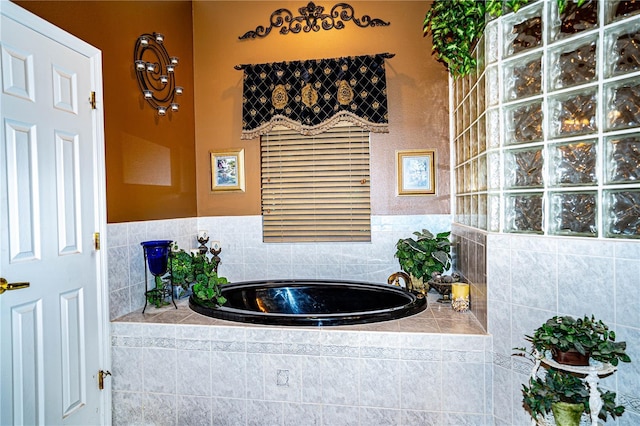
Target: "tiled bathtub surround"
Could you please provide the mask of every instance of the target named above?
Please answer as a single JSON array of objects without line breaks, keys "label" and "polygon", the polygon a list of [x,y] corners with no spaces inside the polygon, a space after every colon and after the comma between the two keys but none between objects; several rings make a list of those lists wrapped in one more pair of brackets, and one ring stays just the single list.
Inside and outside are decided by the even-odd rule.
[{"label": "tiled bathtub surround", "polygon": [[234,325],[230,323],[212,325],[112,322],[113,424],[198,425],[387,425],[491,425],[491,359],[485,359],[491,344],[490,335],[460,335],[397,331],[373,331],[349,327],[297,328]]},{"label": "tiled bathtub surround", "polygon": [[[526,380],[532,365],[512,355],[512,348],[525,345],[524,336],[555,314],[596,315],[616,330],[618,340],[626,340],[633,363],[620,365],[618,372],[601,383],[616,392],[627,408],[617,425],[640,425],[640,298],[640,242],[510,234],[479,234],[467,227],[454,225],[454,246],[467,239],[469,250],[455,248],[459,269],[476,285],[482,282],[482,236],[486,244],[487,321],[489,336],[443,335],[425,326],[413,333],[387,329],[309,330],[215,325],[213,319],[202,317],[203,325],[180,314],[161,314],[152,309],[147,320],[172,324],[113,323],[114,419],[115,423],[208,424],[208,418],[223,424],[255,424],[249,413],[261,411],[275,416],[274,424],[328,424],[338,416],[335,424],[481,424],[524,425],[530,422],[521,405],[520,387]],[[344,278],[364,279],[357,271],[369,271],[373,280],[383,280],[399,266],[393,257],[395,242],[424,227],[435,232],[451,229],[448,216],[375,217],[372,244],[336,244],[333,251],[323,245],[269,245],[260,243],[259,217],[183,219],[129,224],[108,225],[112,318],[142,307],[142,252],[138,243],[147,239],[187,236],[180,245],[187,248],[199,229],[207,229],[213,239],[223,242],[221,274],[236,280],[275,277],[287,271],[330,276],[338,270]],[[486,352],[486,364],[463,358],[463,379],[455,379],[448,361]],[[114,295],[121,291],[133,297],[114,309]],[[139,277],[139,291],[129,288],[132,277]],[[357,385],[340,381],[354,375]],[[211,377],[210,382],[193,380],[195,376]],[[185,407],[193,407],[189,419],[184,418]],[[488,409],[477,410],[481,399]],[[383,394],[393,402],[380,402]],[[482,364],[483,381],[477,379]],[[367,393],[368,387],[377,389],[377,393]],[[300,415],[312,421],[300,423]],[[397,376],[388,377],[386,368]],[[383,339],[373,345],[370,339]],[[195,414],[206,417],[202,423]],[[226,413],[222,419],[216,413]]]},{"label": "tiled bathtub surround", "polygon": [[452,243],[453,261],[454,269],[460,273],[464,280],[470,284],[470,300],[471,310],[486,330],[487,328],[487,282],[486,259],[486,233],[477,229],[454,224],[452,228],[452,235],[451,239]]},{"label": "tiled bathtub surround", "polygon": [[524,335],[529,335],[547,319],[555,315],[570,315],[577,317],[592,314],[606,323],[616,332],[617,340],[627,341],[627,351],[633,362],[620,364],[615,374],[601,381],[601,385],[616,392],[620,403],[624,403],[626,410],[617,425],[640,425],[640,303],[640,242],[518,235],[487,234],[487,245],[488,309],[488,330],[493,338],[493,402],[496,425],[525,425],[530,420],[522,407],[521,384],[526,382],[532,364],[512,355],[512,348],[526,346]]},{"label": "tiled bathtub surround", "polygon": [[144,304],[144,262],[140,242],[155,239],[171,239],[177,241],[181,248],[189,249],[197,247],[196,237],[198,230],[207,230],[211,240],[220,241],[222,249],[219,273],[234,282],[247,280],[303,278],[358,280],[385,283],[389,275],[399,270],[399,265],[394,256],[397,239],[410,237],[414,231],[428,229],[433,232],[443,232],[451,229],[451,215],[410,215],[406,216],[372,216],[371,243],[316,243],[294,244],[266,244],[262,242],[261,216],[209,217],[112,224],[108,225],[108,250],[110,301],[110,318],[113,319],[141,308]]}]

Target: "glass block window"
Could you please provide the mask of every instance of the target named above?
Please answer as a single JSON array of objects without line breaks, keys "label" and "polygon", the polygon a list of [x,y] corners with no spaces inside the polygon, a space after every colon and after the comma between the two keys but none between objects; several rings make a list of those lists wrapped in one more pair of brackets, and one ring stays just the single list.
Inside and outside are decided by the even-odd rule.
[{"label": "glass block window", "polygon": [[640,239],[640,2],[586,0],[581,8],[574,2],[568,2],[566,11],[559,15],[556,0],[538,0],[517,11],[488,22],[484,36],[477,48],[478,70],[468,77],[452,80],[452,120],[455,124],[453,138],[456,222],[489,231],[603,238]]}]

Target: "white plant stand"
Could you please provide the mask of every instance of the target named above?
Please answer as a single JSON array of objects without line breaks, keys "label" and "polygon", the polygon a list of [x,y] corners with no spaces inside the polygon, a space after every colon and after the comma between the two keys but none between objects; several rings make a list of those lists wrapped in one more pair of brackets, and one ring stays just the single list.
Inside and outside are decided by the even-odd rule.
[{"label": "white plant stand", "polygon": [[[617,367],[607,363],[601,363],[596,365],[582,366],[577,366],[562,364],[539,354],[536,359],[530,378],[535,379],[539,369],[543,364],[547,367],[578,374],[584,376],[581,380],[585,381],[588,385],[590,395],[589,400],[591,426],[598,426],[598,415],[603,405],[601,397],[597,387],[600,377],[611,374],[617,370]],[[555,423],[550,423],[545,419],[533,419],[532,425],[552,425]]]}]

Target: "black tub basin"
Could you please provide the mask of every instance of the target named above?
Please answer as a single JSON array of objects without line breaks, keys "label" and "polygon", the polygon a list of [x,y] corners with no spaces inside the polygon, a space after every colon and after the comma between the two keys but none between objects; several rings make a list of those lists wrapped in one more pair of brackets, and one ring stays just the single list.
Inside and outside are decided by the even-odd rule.
[{"label": "black tub basin", "polygon": [[401,318],[421,312],[427,307],[426,298],[417,296],[401,288],[389,285],[350,281],[312,280],[270,280],[268,281],[252,281],[229,284],[222,287],[222,294],[228,301],[221,307],[211,306],[198,300],[191,296],[189,303],[191,309],[201,314],[220,319],[248,323],[294,326],[327,326],[370,323]]}]

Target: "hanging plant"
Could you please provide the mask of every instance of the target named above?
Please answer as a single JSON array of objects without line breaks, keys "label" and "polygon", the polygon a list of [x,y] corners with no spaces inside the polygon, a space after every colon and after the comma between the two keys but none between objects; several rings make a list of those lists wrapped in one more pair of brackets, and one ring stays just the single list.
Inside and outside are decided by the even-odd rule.
[{"label": "hanging plant", "polygon": [[[557,0],[558,10],[559,15],[563,14],[566,8],[568,0]],[[578,8],[583,6],[586,1],[587,0],[576,0],[578,1],[573,1],[577,4],[576,5]]]},{"label": "hanging plant", "polygon": [[[477,65],[473,50],[484,32],[487,18],[500,16],[506,12],[516,12],[531,1],[527,0],[434,0],[423,21],[423,36],[432,35],[432,53],[438,61],[443,63],[453,77],[462,77],[471,73]],[[559,13],[563,13],[569,0],[557,0]],[[586,0],[576,0],[576,6],[580,7],[585,4]]]},{"label": "hanging plant", "polygon": [[428,11],[423,24],[423,35],[432,35],[432,53],[438,61],[443,63],[454,77],[468,75],[476,66],[476,60],[472,53],[474,47],[483,32],[485,24],[485,7],[484,2],[478,2],[474,0],[449,1],[445,0],[435,0]]}]

